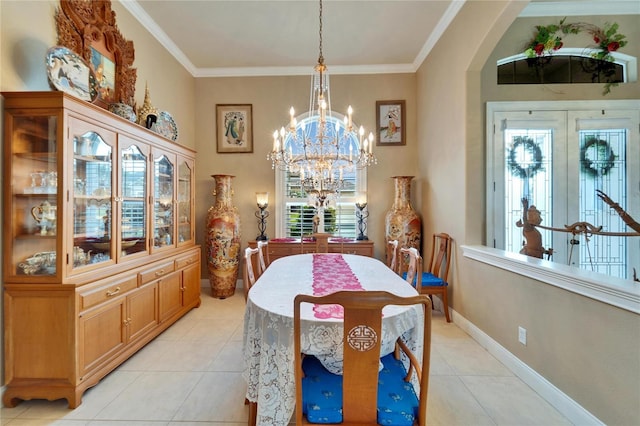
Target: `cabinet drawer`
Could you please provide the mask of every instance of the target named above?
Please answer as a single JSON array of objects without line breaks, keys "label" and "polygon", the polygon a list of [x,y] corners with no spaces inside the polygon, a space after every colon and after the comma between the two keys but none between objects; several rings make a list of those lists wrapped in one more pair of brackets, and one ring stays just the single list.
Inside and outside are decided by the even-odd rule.
[{"label": "cabinet drawer", "polygon": [[88,308],[104,302],[108,300],[137,288],[137,276],[131,276],[111,281],[93,288],[86,291],[82,291],[79,295],[80,299],[80,311],[84,310]]},{"label": "cabinet drawer", "polygon": [[174,271],[175,269],[175,262],[172,261],[170,262],[163,263],[151,268],[145,270],[139,273],[140,285],[147,283],[160,278]]},{"label": "cabinet drawer", "polygon": [[176,266],[176,270],[182,269],[188,266],[196,263],[199,259],[199,252],[197,253],[193,253],[189,255],[178,258],[177,258],[175,262]]},{"label": "cabinet drawer", "polygon": [[344,244],[342,251],[343,254],[352,254],[373,257],[373,245],[348,244]]}]

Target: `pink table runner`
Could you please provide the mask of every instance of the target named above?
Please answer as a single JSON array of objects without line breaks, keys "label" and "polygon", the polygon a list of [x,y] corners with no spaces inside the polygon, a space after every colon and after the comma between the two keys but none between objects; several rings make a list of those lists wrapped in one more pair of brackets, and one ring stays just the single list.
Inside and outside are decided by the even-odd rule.
[{"label": "pink table runner", "polygon": [[[338,254],[313,254],[313,295],[320,296],[332,293],[340,290],[347,291],[363,291],[364,289],[358,279],[342,256]],[[343,310],[342,306],[336,305],[315,305],[313,309],[315,317],[321,319],[335,318],[338,319],[343,319]]]}]

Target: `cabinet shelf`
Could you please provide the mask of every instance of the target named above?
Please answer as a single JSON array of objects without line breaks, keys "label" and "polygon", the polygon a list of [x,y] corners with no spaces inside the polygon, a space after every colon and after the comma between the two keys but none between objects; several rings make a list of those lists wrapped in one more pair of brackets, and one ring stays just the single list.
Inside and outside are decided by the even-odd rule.
[{"label": "cabinet shelf", "polygon": [[13,155],[18,158],[37,161],[47,163],[56,163],[57,159],[56,158],[56,152],[18,152]]}]

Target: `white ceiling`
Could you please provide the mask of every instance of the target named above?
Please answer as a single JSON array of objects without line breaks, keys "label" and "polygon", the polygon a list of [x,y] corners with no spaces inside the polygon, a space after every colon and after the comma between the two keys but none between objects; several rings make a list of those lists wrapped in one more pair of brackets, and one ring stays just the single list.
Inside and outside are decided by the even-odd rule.
[{"label": "white ceiling", "polygon": [[[269,75],[308,75],[317,62],[319,51],[319,0],[121,0],[123,4],[160,43],[195,77]],[[414,72],[421,63],[465,2],[460,0],[323,0],[323,56],[331,74]],[[549,0],[534,0],[523,11],[521,16],[566,16],[591,14],[595,15],[632,13],[640,14],[640,0],[567,0],[560,2]]]}]

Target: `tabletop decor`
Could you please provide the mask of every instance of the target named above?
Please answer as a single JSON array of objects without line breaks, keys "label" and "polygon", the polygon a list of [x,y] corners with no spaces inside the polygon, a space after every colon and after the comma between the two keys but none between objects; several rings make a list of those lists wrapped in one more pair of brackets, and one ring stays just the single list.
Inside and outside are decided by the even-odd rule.
[{"label": "tabletop decor", "polygon": [[265,232],[266,230],[266,219],[269,215],[269,213],[266,209],[268,206],[268,200],[269,192],[256,192],[256,199],[257,205],[259,210],[255,212],[255,215],[258,220],[258,229],[260,233],[256,238],[257,241],[264,241],[269,240]]},{"label": "tabletop decor", "polygon": [[206,257],[212,296],[222,299],[234,295],[238,273],[241,238],[240,227],[240,217],[237,209],[232,202],[233,191],[232,186],[232,180],[235,176],[221,174],[211,175],[215,180],[215,187],[213,194],[216,198],[215,204],[208,210],[206,225]]},{"label": "tabletop decor", "polygon": [[[410,200],[412,176],[393,176],[395,193],[393,205],[387,213],[385,217],[385,242],[387,243],[392,240],[398,240],[398,246],[406,248],[413,247],[421,251],[421,219],[417,212],[412,208]],[[386,244],[387,251],[390,244]]]},{"label": "tabletop decor", "polygon": [[46,56],[46,64],[49,81],[59,90],[89,102],[93,102],[97,99],[99,83],[95,74],[83,59],[70,50],[63,46],[55,46],[48,49]]},{"label": "tabletop decor", "polygon": [[405,133],[406,125],[405,100],[393,100],[391,101],[376,101],[376,125],[378,137],[377,142],[377,146],[398,145],[406,145]]},{"label": "tabletop decor", "polygon": [[369,216],[369,211],[365,210],[367,206],[367,201],[365,196],[362,196],[362,199],[359,199],[356,203],[356,215],[358,232],[357,239],[359,241],[364,241],[368,240],[366,233],[365,234],[367,225],[366,220]]},{"label": "tabletop decor", "polygon": [[144,99],[143,104],[138,110],[137,115],[138,124],[147,128],[151,129],[156,122],[159,112],[157,108],[153,106],[151,102],[149,89],[148,84],[145,84],[145,95]]},{"label": "tabletop decor", "polygon": [[230,104],[226,105],[216,104],[216,123],[217,153],[253,153],[252,117],[252,104]]},{"label": "tabletop decor", "polygon": [[133,42],[125,39],[120,32],[116,24],[116,14],[111,10],[111,0],[89,1],[75,1],[61,0],[55,14],[57,37],[57,44],[69,48],[85,60],[91,67],[97,78],[99,84],[98,97],[95,103],[103,108],[107,109],[109,104],[118,102],[134,106],[135,86],[138,71],[132,67],[135,57]]}]

